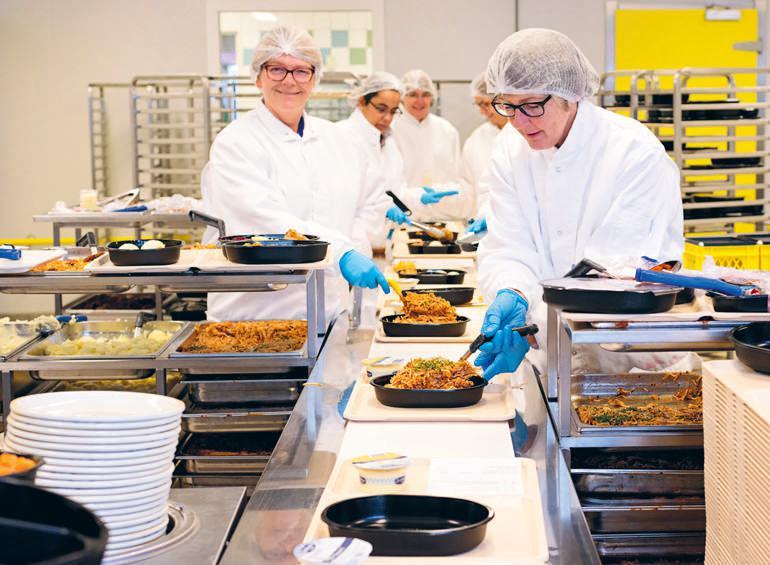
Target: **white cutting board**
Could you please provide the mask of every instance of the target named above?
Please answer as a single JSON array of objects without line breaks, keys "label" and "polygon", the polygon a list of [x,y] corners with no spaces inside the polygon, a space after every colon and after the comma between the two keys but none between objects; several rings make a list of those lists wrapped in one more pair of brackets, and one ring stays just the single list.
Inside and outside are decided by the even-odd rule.
[{"label": "white cutting board", "polygon": [[0,259],[0,274],[13,274],[24,273],[43,263],[60,258],[66,254],[66,250],[62,249],[54,249],[34,250],[22,249],[20,260]]}]

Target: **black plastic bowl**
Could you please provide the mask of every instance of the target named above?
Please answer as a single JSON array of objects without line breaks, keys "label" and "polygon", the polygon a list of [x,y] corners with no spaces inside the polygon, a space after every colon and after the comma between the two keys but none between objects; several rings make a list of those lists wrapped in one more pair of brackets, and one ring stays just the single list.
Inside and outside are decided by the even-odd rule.
[{"label": "black plastic bowl", "polygon": [[473,300],[474,291],[474,287],[448,287],[446,288],[431,288],[427,289],[417,288],[408,289],[403,291],[404,294],[414,293],[415,294],[433,294],[448,301],[453,306],[457,306],[469,303]]},{"label": "black plastic bowl", "polygon": [[467,552],[479,545],[485,538],[487,523],[494,518],[494,511],[486,506],[469,500],[446,497],[403,495],[378,495],[344,500],[331,505],[324,509],[321,518],[327,525],[331,536],[354,537],[367,541],[373,545],[372,555],[397,556],[447,556]]},{"label": "black plastic bowl", "polygon": [[734,345],[736,354],[739,360],[743,363],[756,371],[764,373],[770,373],[770,322],[755,322],[734,328],[730,333],[730,338]]},{"label": "black plastic bowl", "polygon": [[386,336],[395,337],[459,337],[463,336],[466,330],[469,318],[462,316],[457,316],[457,322],[426,324],[402,323],[395,322],[395,319],[401,317],[401,313],[381,317],[384,332]]},{"label": "black plastic bowl", "polygon": [[[44,462],[42,458],[38,456],[26,454],[20,454],[8,451],[0,451],[0,454],[5,453],[9,453],[21,457],[35,461],[35,466],[25,471],[10,474],[0,475],[0,481],[9,480],[15,480],[27,482],[33,484],[38,470]],[[2,562],[2,553],[0,550],[0,562]]]},{"label": "black plastic bowl", "polygon": [[766,312],[770,311],[770,304],[768,295],[749,295],[736,297],[730,296],[725,296],[710,292],[706,294],[712,299],[715,312]]},{"label": "black plastic bowl", "polygon": [[329,243],[316,240],[311,241],[277,240],[260,242],[260,245],[248,245],[251,241],[230,242],[222,245],[222,249],[225,256],[231,262],[242,264],[289,264],[312,263],[322,261],[326,256]]},{"label": "black plastic bowl", "polygon": [[374,387],[377,400],[383,405],[401,408],[449,408],[466,407],[476,404],[481,400],[484,388],[489,383],[482,377],[470,377],[475,386],[463,389],[402,389],[386,387],[395,373],[373,378],[369,383]]},{"label": "black plastic bowl", "polygon": [[429,245],[428,242],[418,241],[420,242],[408,242],[407,246],[410,253],[415,254],[459,254],[461,250],[460,246],[455,243],[449,243],[437,245]]},{"label": "black plastic bowl", "polygon": [[[250,241],[255,236],[267,238],[271,240],[279,240],[294,241],[292,240],[286,240],[283,234],[243,234],[241,235],[237,235],[223,236],[219,238],[220,245],[221,244],[236,242],[243,242]],[[314,235],[304,234],[307,239],[315,241],[319,239],[319,237]]]},{"label": "black plastic bowl", "polygon": [[0,552],[0,560],[3,564],[96,565],[101,563],[108,538],[107,528],[94,514],[81,505],[67,498],[21,481],[9,479],[0,483],[0,539],[3,543]]},{"label": "black plastic bowl", "polygon": [[[430,242],[436,240],[436,238],[422,231],[408,231],[407,234],[410,239],[417,239]],[[442,238],[442,241],[447,241],[454,242],[457,238],[459,232],[450,231],[450,237]]]},{"label": "black plastic bowl", "polygon": [[[161,249],[142,250],[141,248],[144,243],[150,240],[135,239],[114,241],[108,244],[107,248],[111,262],[117,266],[142,266],[167,265],[176,263],[179,259],[183,243],[179,240],[162,239],[158,241],[164,242],[165,247]],[[118,248],[125,243],[132,243],[141,249],[136,250],[122,250]]]},{"label": "black plastic bowl", "polygon": [[417,275],[400,275],[401,278],[417,278],[420,284],[462,284],[467,271],[455,269],[417,269]]}]

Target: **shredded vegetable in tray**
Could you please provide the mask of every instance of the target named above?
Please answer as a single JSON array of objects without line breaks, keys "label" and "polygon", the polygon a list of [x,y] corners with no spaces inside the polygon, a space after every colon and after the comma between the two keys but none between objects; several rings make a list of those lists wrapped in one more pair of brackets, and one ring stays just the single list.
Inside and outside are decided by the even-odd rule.
[{"label": "shredded vegetable in tray", "polygon": [[251,352],[270,353],[295,351],[301,348],[307,338],[307,322],[303,320],[267,320],[263,321],[214,322],[201,324],[196,327],[194,332],[179,348],[179,352],[192,353],[247,353]]}]

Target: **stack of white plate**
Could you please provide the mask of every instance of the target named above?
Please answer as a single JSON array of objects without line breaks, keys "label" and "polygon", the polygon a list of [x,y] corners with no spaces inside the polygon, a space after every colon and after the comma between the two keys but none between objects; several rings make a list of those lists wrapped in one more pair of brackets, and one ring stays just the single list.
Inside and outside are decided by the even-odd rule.
[{"label": "stack of white plate", "polygon": [[37,473],[36,485],[68,497],[91,509],[107,526],[109,533],[106,558],[164,535],[168,519],[167,507],[174,459],[184,404],[179,400],[158,395],[128,392],[94,391],[50,393],[26,396],[12,401],[5,437],[6,446],[9,450],[43,457],[44,464]]}]

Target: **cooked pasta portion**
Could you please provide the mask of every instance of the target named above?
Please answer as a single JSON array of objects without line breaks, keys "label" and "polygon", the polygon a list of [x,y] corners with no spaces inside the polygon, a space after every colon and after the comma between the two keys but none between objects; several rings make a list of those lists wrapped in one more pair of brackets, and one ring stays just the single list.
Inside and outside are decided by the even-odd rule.
[{"label": "cooked pasta portion", "polygon": [[456,309],[446,300],[432,293],[406,293],[403,297],[403,315],[393,321],[400,323],[412,323],[416,324],[435,323],[447,323],[457,321],[457,316]]},{"label": "cooked pasta portion", "polygon": [[416,358],[409,362],[394,375],[386,387],[390,388],[411,389],[459,389],[468,388],[476,384],[469,378],[478,376],[478,370],[465,361],[457,362],[439,357],[433,358]]}]

